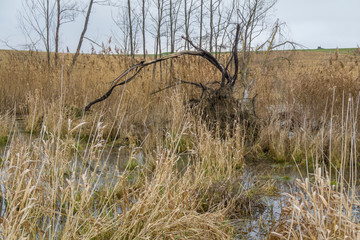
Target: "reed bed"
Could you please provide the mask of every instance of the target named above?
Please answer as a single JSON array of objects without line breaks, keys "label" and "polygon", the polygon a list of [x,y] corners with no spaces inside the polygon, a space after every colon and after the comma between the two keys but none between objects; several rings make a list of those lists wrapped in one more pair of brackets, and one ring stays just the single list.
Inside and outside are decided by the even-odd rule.
[{"label": "reed bed", "polygon": [[[207,238],[216,239],[227,239],[231,237],[232,229],[226,222],[227,206],[218,207],[206,212],[199,211],[203,196],[198,193],[211,174],[212,169],[205,169],[194,164],[182,173],[175,167],[179,159],[177,152],[180,139],[187,125],[179,132],[166,140],[169,144],[167,148],[159,146],[154,155],[154,160],[147,163],[138,163],[132,168],[129,163],[124,170],[117,169],[113,170],[105,151],[104,126],[99,122],[93,127],[91,139],[83,150],[79,150],[78,135],[72,136],[74,132],[80,132],[85,123],[70,127],[65,138],[47,131],[44,124],[39,135],[26,142],[15,134],[7,147],[3,161],[1,175],[2,222],[0,232],[1,236],[8,239],[42,238],[51,239],[55,238],[70,239],[74,238],[93,239],[128,239],[159,238],[172,239],[176,238],[189,239]],[[128,161],[120,158],[116,161]]]},{"label": "reed bed", "polygon": [[4,114],[0,115],[0,145],[4,145],[8,141],[10,134],[12,131],[14,127],[15,118],[11,111],[8,111]]},{"label": "reed bed", "polygon": [[[72,54],[62,54],[59,67],[49,66],[42,52],[1,51],[0,80],[0,136],[1,168],[1,217],[0,234],[7,239],[45,238],[78,239],[230,239],[237,235],[236,227],[231,224],[232,220],[241,218],[264,206],[261,200],[271,186],[258,184],[253,189],[243,182],[242,174],[247,160],[267,158],[280,162],[293,162],[306,169],[308,178],[296,182],[298,192],[288,193],[288,199],[277,224],[273,226],[270,238],[303,239],[327,239],[358,238],[359,225],[353,214],[358,202],[356,189],[358,149],[358,117],[360,69],[357,55],[288,51],[272,53],[264,65],[262,52],[254,57],[248,77],[257,79],[249,94],[256,95],[257,129],[249,132],[246,122],[232,123],[222,129],[210,129],[206,122],[188,106],[189,100],[199,98],[202,90],[184,85],[151,94],[179,80],[210,83],[222,77],[204,60],[191,57],[175,59],[170,74],[170,63],[163,63],[161,67],[145,69],[134,81],[117,90],[109,99],[93,107],[91,112],[84,113],[83,108],[90,101],[105,93],[111,80],[130,66],[130,58],[109,52],[81,55],[71,75],[66,74]],[[242,100],[241,83],[235,89],[234,97]],[[22,129],[17,128],[14,120],[19,117],[25,120]],[[119,152],[115,160],[108,153],[115,150]],[[121,150],[128,152],[126,156],[120,155]],[[226,54],[219,57],[226,59]]]},{"label": "reed bed", "polygon": [[340,187],[344,183],[338,184],[333,184],[329,177],[323,176],[321,168],[317,168],[312,181],[307,178],[303,181],[299,180],[296,181],[297,190],[290,194],[286,194],[288,198],[286,205],[282,210],[281,216],[270,235],[270,239],[359,239],[360,235],[360,228],[357,210],[360,204],[355,187],[345,188],[344,186]]},{"label": "reed bed", "polygon": [[[228,218],[247,212],[245,203],[258,201],[245,194],[252,189],[244,188],[240,178],[233,177],[240,173],[243,163],[243,143],[242,136],[236,133],[242,126],[238,126],[234,131],[233,137],[224,138],[213,136],[206,125],[187,114],[180,116],[181,109],[175,107],[182,101],[180,100],[171,102],[175,106],[168,128],[156,141],[156,148],[131,144],[126,146],[118,145],[119,149],[127,148],[130,153],[129,157],[118,155],[117,159],[110,159],[108,152],[120,143],[108,140],[113,130],[108,131],[101,114],[87,122],[85,115],[74,121],[69,119],[65,122],[66,108],[58,108],[59,112],[45,113],[38,132],[31,129],[29,135],[15,130],[5,147],[1,169],[1,199],[2,203],[0,235],[7,239],[43,238],[48,239],[71,239],[75,238],[92,239],[197,239],[201,238],[214,239],[230,239],[235,234]],[[110,126],[119,135],[123,122]],[[81,139],[83,130],[89,131],[89,136],[85,142]],[[146,157],[145,161],[138,158],[139,149]],[[37,128],[34,116],[31,126]],[[57,124],[52,127],[46,127],[47,123]],[[122,117],[118,110],[115,117]],[[56,123],[45,119],[57,119]],[[118,167],[125,164],[124,170]],[[183,155],[189,155],[184,160]]]},{"label": "reed bed", "polygon": [[[307,170],[307,176],[303,179],[296,180],[296,188],[292,193],[286,194],[287,199],[278,223],[274,226],[271,239],[359,239],[360,235],[359,214],[358,210],[360,205],[358,189],[358,118],[359,98],[348,97],[345,105],[345,99],[344,99],[341,129],[340,127],[333,124],[333,118],[330,118],[330,123],[323,129],[321,143],[328,141],[326,146],[322,145],[320,155],[318,151],[311,151],[307,159],[312,158],[316,161],[311,162],[307,162],[308,166],[312,164],[314,169],[313,174]],[[335,159],[333,155],[338,155]],[[342,140],[336,140],[337,137]]]}]

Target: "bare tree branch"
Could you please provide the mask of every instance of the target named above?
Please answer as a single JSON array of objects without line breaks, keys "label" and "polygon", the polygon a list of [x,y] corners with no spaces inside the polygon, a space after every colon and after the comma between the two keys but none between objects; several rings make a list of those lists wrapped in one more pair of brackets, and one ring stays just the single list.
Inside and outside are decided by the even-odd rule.
[{"label": "bare tree branch", "polygon": [[[233,47],[233,51],[232,56],[233,54],[234,63],[235,67],[234,74],[230,83],[231,86],[235,86],[234,85],[237,79],[238,71],[238,67],[239,63],[238,58],[238,46],[240,31],[240,26],[241,25],[237,24],[236,35],[235,34],[235,39]],[[231,61],[230,59],[229,63]]]},{"label": "bare tree branch", "polygon": [[[181,51],[173,54],[167,55],[157,59],[150,61],[146,61],[144,60],[126,70],[116,78],[112,81],[111,88],[101,97],[91,102],[85,107],[85,111],[89,110],[91,106],[108,98],[116,87],[126,84],[132,81],[143,68],[153,64],[171,59],[177,58],[183,55],[187,55],[198,56],[202,57],[206,59],[210,62],[226,76],[226,77],[230,79],[230,75],[228,73],[220,63],[208,52],[200,48],[195,46],[189,39],[184,39],[190,42],[191,45],[195,47],[197,51]],[[184,84],[189,84],[197,86],[206,89],[206,87],[201,84],[198,84],[193,82],[189,82],[183,81]],[[121,81],[126,75],[130,74],[135,71],[130,77],[123,81]]]},{"label": "bare tree branch", "polygon": [[[229,82],[230,80],[230,76],[222,64],[218,62],[218,60],[209,52],[195,45],[191,40],[186,38],[183,35],[182,37],[183,39],[189,42],[191,46],[192,46],[196,49],[198,54],[196,54],[203,57],[206,59],[218,69],[223,75],[224,79],[226,78]],[[223,82],[222,85],[224,84]]]}]

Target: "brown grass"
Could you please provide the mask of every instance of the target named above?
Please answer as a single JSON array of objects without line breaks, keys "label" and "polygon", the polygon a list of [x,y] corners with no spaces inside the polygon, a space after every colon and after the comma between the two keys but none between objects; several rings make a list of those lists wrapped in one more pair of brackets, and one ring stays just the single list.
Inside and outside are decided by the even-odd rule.
[{"label": "brown grass", "polygon": [[[1,179],[1,197],[6,209],[2,215],[1,234],[9,239],[31,238],[94,239],[224,239],[233,238],[235,231],[228,220],[249,213],[250,206],[261,206],[260,199],[266,187],[257,189],[257,193],[243,187],[241,177],[245,159],[268,158],[280,161],[294,161],[310,170],[324,163],[333,174],[328,177],[316,172],[314,182],[306,180],[297,182],[300,192],[291,194],[277,226],[273,230],[273,236],[308,238],[357,236],[358,226],[350,216],[352,207],[358,203],[354,193],[347,192],[347,187],[340,188],[343,179],[338,177],[339,189],[331,186],[335,169],[345,172],[352,170],[352,179],[356,178],[354,163],[357,159],[359,136],[353,133],[358,129],[357,110],[360,75],[358,56],[310,52],[273,52],[265,66],[261,63],[262,53],[256,55],[248,78],[257,78],[250,95],[256,95],[256,113],[260,128],[249,135],[245,122],[222,126],[221,132],[210,130],[204,121],[188,110],[186,102],[192,98],[199,98],[201,91],[190,86],[180,86],[152,95],[150,93],[170,84],[174,79],[170,78],[169,63],[163,63],[161,73],[158,66],[154,78],[152,68],[145,69],[134,81],[115,91],[109,99],[94,106],[90,113],[84,114],[83,107],[90,101],[102,95],[109,86],[109,82],[128,67],[131,61],[126,56],[105,54],[81,55],[71,76],[65,74],[71,58],[70,54],[62,54],[59,68],[47,67],[43,53],[27,52],[1,51],[0,80],[0,137],[6,137],[7,145],[2,156]],[[190,57],[173,60],[175,77],[183,80],[209,83],[222,77],[205,61]],[[110,145],[114,148],[126,149],[132,154],[116,159],[122,163],[129,161],[125,170],[109,171],[114,167],[103,160]],[[25,128],[13,133],[15,116],[25,118]],[[233,96],[242,99],[240,82]],[[142,163],[136,157],[139,152],[144,153],[146,161]],[[319,235],[311,235],[315,225]]]},{"label": "brown grass", "polygon": [[302,181],[297,179],[296,183],[297,191],[291,194],[286,194],[288,198],[286,207],[284,207],[279,221],[274,228],[269,239],[359,239],[360,235],[360,227],[358,223],[356,210],[360,204],[358,197],[356,195],[355,186],[350,187],[348,191],[338,185],[332,184],[331,180],[327,177],[322,176],[321,172],[321,168],[318,168],[314,177],[314,182],[310,182],[309,177]]},{"label": "brown grass", "polygon": [[[154,155],[154,160],[132,167],[128,166],[122,173],[111,169],[110,163],[102,160],[105,156],[104,126],[99,121],[92,131],[93,138],[83,151],[78,151],[76,139],[70,134],[79,133],[83,125],[71,127],[64,138],[46,131],[44,124],[38,137],[26,145],[22,138],[15,137],[9,146],[3,163],[1,176],[2,200],[6,202],[6,209],[2,217],[1,235],[10,239],[29,238],[54,238],[58,236],[64,239],[78,238],[93,239],[128,239],[159,238],[172,239],[176,238],[189,239],[207,238],[212,239],[229,239],[232,234],[231,227],[225,222],[229,206],[223,205],[206,212],[199,212],[202,196],[199,192],[211,178],[217,179],[218,173],[212,174],[213,169],[205,169],[201,165],[214,160],[205,158],[203,161],[198,161],[181,173],[176,167],[179,157],[177,153],[180,140],[189,125],[187,124],[173,135],[167,134],[166,140],[169,144],[167,148],[159,146]],[[221,162],[218,166],[223,169],[224,167]]]},{"label": "brown grass", "polygon": [[[342,125],[341,131],[337,130],[341,127],[332,125],[333,119],[331,118],[327,134],[322,130],[322,138],[320,142],[329,141],[328,146],[320,148],[324,151],[320,154],[316,149],[310,151],[312,156],[317,161],[313,162],[314,165],[314,174],[309,174],[305,179],[296,181],[296,190],[290,194],[286,194],[288,198],[279,221],[274,227],[271,235],[273,239],[360,239],[360,230],[358,210],[360,203],[358,195],[358,188],[357,183],[358,177],[357,173],[358,169],[358,115],[359,99],[349,98],[343,110]],[[333,155],[339,155],[334,159]],[[334,165],[338,165],[334,171]],[[340,159],[340,162],[333,161]],[[323,155],[326,150],[326,156]]]}]

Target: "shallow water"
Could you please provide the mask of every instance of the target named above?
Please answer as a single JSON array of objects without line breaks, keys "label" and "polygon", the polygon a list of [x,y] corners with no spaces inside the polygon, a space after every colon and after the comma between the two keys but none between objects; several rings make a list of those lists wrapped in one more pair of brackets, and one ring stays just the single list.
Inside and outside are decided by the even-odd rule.
[{"label": "shallow water", "polygon": [[[95,162],[88,160],[86,149],[78,153],[74,158],[74,164],[72,168],[81,173],[88,172],[95,173],[98,179],[93,186],[95,190],[99,189],[104,185],[110,186],[115,184],[128,164],[130,159],[132,159],[134,166],[140,166],[144,164],[145,158],[141,148],[136,149],[132,152],[125,148],[105,148],[100,154],[100,160]],[[282,200],[285,198],[279,194],[268,196],[263,196],[261,202],[263,207],[252,211],[252,216],[247,216],[241,219],[231,220],[232,224],[239,234],[237,239],[264,239],[269,233],[270,228],[273,224],[280,216],[283,205]],[[247,163],[243,173],[242,180],[239,184],[247,189],[251,189],[255,183],[271,181],[279,193],[284,192],[289,192],[293,186],[294,179],[300,177],[299,172],[294,165],[275,164],[270,162],[264,162],[260,161],[256,163]],[[6,207],[2,198],[0,202],[1,216],[4,216]],[[178,166],[181,171],[185,166],[180,163],[187,162],[183,156]],[[61,217],[57,222],[57,230],[61,231]],[[6,148],[2,148],[0,152],[1,156],[5,156]],[[5,190],[3,191],[4,186],[1,183],[1,190],[3,194]],[[80,182],[80,179],[75,180]],[[96,210],[96,205],[93,209]]]},{"label": "shallow water", "polygon": [[[231,220],[231,223],[239,234],[238,235],[238,239],[263,239],[267,237],[273,225],[279,218],[284,204],[285,196],[280,193],[289,193],[295,189],[295,178],[301,178],[301,174],[296,166],[291,164],[279,164],[269,161],[260,161],[256,162],[247,163],[244,169],[242,180],[239,184],[249,190],[257,184],[262,184],[270,181],[276,191],[270,195],[262,197],[261,202],[263,207],[257,208],[252,212],[252,216],[248,216],[239,219]],[[109,170],[116,169],[114,175],[118,174],[123,171],[127,163],[120,160],[120,158],[129,159],[129,153],[124,152],[120,154],[117,149],[114,149],[104,155],[103,161],[107,163],[108,168],[106,172],[109,174]],[[144,156],[140,148],[134,157],[140,166],[144,161]],[[179,163],[179,170],[183,167],[181,163]],[[106,183],[105,177],[103,183]]]},{"label": "shallow water", "polygon": [[263,196],[261,200],[264,206],[262,210],[254,213],[253,216],[249,216],[242,219],[235,220],[234,222],[239,229],[240,234],[238,235],[238,239],[265,239],[270,232],[270,229],[279,218],[286,198],[286,197],[280,193],[289,193],[295,189],[295,178],[301,178],[301,174],[295,165],[287,164],[279,164],[269,161],[260,161],[258,162],[248,162],[244,170],[244,183],[249,185],[249,189],[255,183],[262,184],[269,183],[277,191],[272,194]]},{"label": "shallow water", "polygon": [[[265,239],[270,232],[270,229],[279,218],[284,204],[285,197],[279,193],[289,193],[295,190],[295,179],[306,175],[304,170],[300,171],[294,164],[280,164],[270,161],[260,160],[256,162],[247,162],[243,171],[242,182],[238,183],[247,189],[251,189],[257,183],[266,183],[270,182],[276,191],[272,194],[262,197],[261,202],[264,207],[252,211],[252,215],[230,221],[238,233],[237,239]],[[105,184],[110,185],[115,184],[121,174],[129,163],[129,159],[132,159],[134,167],[141,166],[146,161],[145,156],[141,148],[137,148],[131,152],[130,150],[122,147],[113,148],[107,147],[101,152],[99,162],[93,162],[86,160],[88,159],[86,150],[81,151],[74,157],[75,167],[80,172],[90,171],[95,172],[99,179],[94,187],[99,188]],[[0,199],[1,217],[4,216],[6,207],[4,199]],[[182,162],[188,162],[182,158],[179,162],[179,169],[184,169],[187,165]],[[6,152],[6,148],[4,145],[0,150],[0,156],[3,157]],[[24,133],[23,131],[19,130],[22,137],[28,140],[28,134]],[[17,121],[19,125],[16,127],[19,129],[25,129],[22,125],[21,121]],[[0,184],[2,194],[4,196],[5,186]],[[61,219],[59,218],[58,223],[58,230],[61,229]],[[121,208],[117,210],[121,213]]]}]

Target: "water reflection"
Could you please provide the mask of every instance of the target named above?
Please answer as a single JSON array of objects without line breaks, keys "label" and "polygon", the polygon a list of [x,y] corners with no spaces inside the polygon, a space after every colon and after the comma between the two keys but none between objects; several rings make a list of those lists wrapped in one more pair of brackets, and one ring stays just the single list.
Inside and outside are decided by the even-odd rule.
[{"label": "water reflection", "polygon": [[244,170],[244,174],[243,178],[245,186],[249,188],[254,187],[255,184],[263,184],[267,183],[273,186],[277,191],[268,195],[264,195],[261,201],[263,203],[264,207],[262,211],[258,211],[251,215],[233,221],[233,225],[239,230],[238,239],[265,239],[268,235],[271,229],[270,229],[279,218],[283,207],[284,207],[286,197],[280,193],[289,193],[292,191],[296,190],[294,179],[301,178],[301,174],[295,165],[287,164],[279,164],[269,161],[259,161],[257,162],[247,162]]}]

